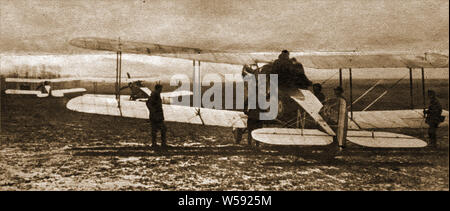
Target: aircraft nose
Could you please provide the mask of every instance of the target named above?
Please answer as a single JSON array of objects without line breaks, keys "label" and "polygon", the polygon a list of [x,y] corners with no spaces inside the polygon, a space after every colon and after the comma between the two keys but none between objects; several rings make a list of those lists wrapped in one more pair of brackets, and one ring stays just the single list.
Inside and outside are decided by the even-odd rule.
[{"label": "aircraft nose", "polygon": [[448,67],[449,61],[448,56],[446,55],[435,53],[426,53],[425,56],[425,60],[431,63],[433,66],[438,67],[444,67],[442,68]]}]

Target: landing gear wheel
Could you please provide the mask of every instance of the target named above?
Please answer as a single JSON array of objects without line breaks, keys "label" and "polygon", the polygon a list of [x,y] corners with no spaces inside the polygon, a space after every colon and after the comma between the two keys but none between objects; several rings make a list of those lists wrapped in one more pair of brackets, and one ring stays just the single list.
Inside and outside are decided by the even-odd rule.
[{"label": "landing gear wheel", "polygon": [[341,153],[341,152],[339,148],[338,144],[335,137],[333,139],[333,143],[325,147],[324,151],[322,152],[323,154],[322,158],[327,162],[331,162],[335,161],[335,157],[340,155]]}]

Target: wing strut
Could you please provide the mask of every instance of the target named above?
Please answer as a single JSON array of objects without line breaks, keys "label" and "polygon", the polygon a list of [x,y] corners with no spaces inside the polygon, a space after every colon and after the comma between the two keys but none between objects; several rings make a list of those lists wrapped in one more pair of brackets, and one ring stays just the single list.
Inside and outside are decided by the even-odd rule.
[{"label": "wing strut", "polygon": [[120,39],[120,37],[119,36],[118,45],[118,49],[119,49],[116,53],[116,80],[115,84],[116,92],[116,99],[118,103],[118,107],[121,115],[122,116],[121,106],[120,102],[121,76],[121,71],[122,55]]},{"label": "wing strut", "polygon": [[353,69],[349,68],[349,77],[350,93],[350,112],[351,114],[350,119],[353,120],[353,107],[352,100],[353,102],[352,87],[352,70]]},{"label": "wing strut", "polygon": [[[424,69],[424,67],[421,67],[421,74],[422,92],[423,108],[427,107],[426,106],[426,101],[425,86]],[[413,88],[412,71],[414,69],[410,68],[409,67],[409,71],[410,81],[409,79],[410,87],[410,105],[411,109],[414,109],[413,98]]]},{"label": "wing strut", "polygon": [[422,66],[421,70],[422,82],[422,89],[423,103],[423,107],[425,110],[426,106],[426,101],[425,88],[425,84],[424,73],[424,69]]},{"label": "wing strut", "polygon": [[412,68],[409,68],[409,77],[410,93],[410,108],[413,109],[414,109],[413,98],[413,88],[412,73]]},{"label": "wing strut", "polygon": [[2,100],[1,98],[3,97],[1,97],[3,93],[3,85],[6,89],[5,80],[4,78],[1,74],[0,77],[0,134],[2,133],[1,118],[1,109],[2,111],[1,107],[2,106],[1,104]]},{"label": "wing strut", "polygon": [[306,113],[302,111],[301,112],[299,108],[297,111],[297,115],[296,128],[301,128],[301,136],[305,135],[304,134],[304,130],[306,121]]},{"label": "wing strut", "polygon": [[193,106],[196,107],[200,108],[201,106],[201,89],[200,74],[201,76],[200,69],[200,61],[198,61],[198,66],[196,69],[196,62],[197,61],[193,60]]},{"label": "wing strut", "polygon": [[204,121],[201,115],[200,108],[201,110],[201,93],[200,70],[200,61],[198,61],[198,66],[196,69],[196,62],[197,61],[193,60],[193,89],[193,107],[196,107],[196,115],[199,116],[200,119],[203,125],[204,125]]}]

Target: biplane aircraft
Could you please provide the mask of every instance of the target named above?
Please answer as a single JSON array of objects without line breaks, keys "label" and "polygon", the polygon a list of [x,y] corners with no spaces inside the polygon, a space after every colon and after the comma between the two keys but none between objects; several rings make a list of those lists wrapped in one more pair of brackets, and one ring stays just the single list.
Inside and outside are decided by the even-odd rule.
[{"label": "biplane aircraft", "polygon": [[[356,68],[408,68],[410,72],[410,91],[412,97],[412,68],[420,68],[422,72],[422,91],[425,105],[425,91],[424,68],[448,68],[448,55],[432,52],[423,53],[403,52],[291,52],[290,56],[301,62],[304,67],[318,69],[339,69],[339,81],[342,86],[342,69],[349,69],[350,95],[350,105],[347,140],[356,144],[367,147],[384,148],[412,148],[425,147],[427,143],[415,137],[388,132],[371,131],[375,129],[398,128],[420,128],[429,127],[425,123],[422,109],[398,110],[372,111],[353,111],[352,80],[352,70]],[[174,58],[193,60],[193,76],[194,82],[200,80],[200,62],[223,63],[237,65],[248,65],[269,64],[277,58],[278,52],[239,53],[208,50],[194,48],[170,46],[156,44],[89,37],[90,38],[77,38],[70,41],[71,45],[87,49],[117,52],[116,80],[120,86],[120,60],[122,52]],[[296,128],[264,128],[255,130],[251,133],[255,140],[268,144],[279,145],[322,146],[332,144],[335,133],[330,126],[319,113],[323,105],[308,89],[293,88],[289,90],[285,90],[278,96],[288,96],[288,99],[279,100],[283,109],[279,109],[279,116],[285,115],[299,119],[297,113],[291,113],[300,110],[314,120],[318,128],[314,129]],[[222,110],[203,108],[197,105],[193,107],[177,105],[163,105],[165,121],[228,127],[242,130],[246,128],[246,116],[243,112],[234,110]],[[82,112],[144,119],[148,118],[148,110],[143,102],[121,99],[119,90],[116,98],[110,96],[86,95],[74,98],[67,103],[67,109]],[[193,86],[194,101],[200,90],[199,84]],[[448,111],[442,111],[445,118],[441,125],[448,125]],[[368,89],[357,101],[372,89]],[[293,105],[294,109],[285,109]],[[385,92],[377,100],[386,94]]]},{"label": "biplane aircraft", "polygon": [[78,79],[66,79],[62,78],[54,79],[39,79],[17,78],[6,78],[5,81],[7,83],[13,83],[17,84],[18,88],[16,89],[6,89],[5,94],[11,95],[28,96],[42,98],[51,97],[60,98],[66,96],[77,96],[81,95],[86,92],[86,89],[82,88],[58,89],[52,89],[52,83],[58,83],[74,81]]}]

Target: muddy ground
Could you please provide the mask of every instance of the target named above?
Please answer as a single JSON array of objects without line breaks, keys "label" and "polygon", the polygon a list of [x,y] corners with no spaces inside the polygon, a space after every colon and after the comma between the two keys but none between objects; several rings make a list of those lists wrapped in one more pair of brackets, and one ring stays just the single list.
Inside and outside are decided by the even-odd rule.
[{"label": "muddy ground", "polygon": [[[149,149],[149,124],[144,120],[113,117],[72,112],[64,108],[64,103],[54,99],[41,100],[3,96],[2,100],[0,158],[0,190],[445,190],[449,191],[448,127],[438,129],[439,145],[438,149],[390,150],[377,150],[360,147],[350,143],[346,151],[341,154],[330,156],[326,148],[282,148],[263,145],[258,149],[247,147],[245,138],[241,144],[235,144],[230,129],[173,123],[168,123],[168,142],[171,148],[166,151]],[[406,130],[391,130],[422,138],[426,131],[414,129]]]}]

